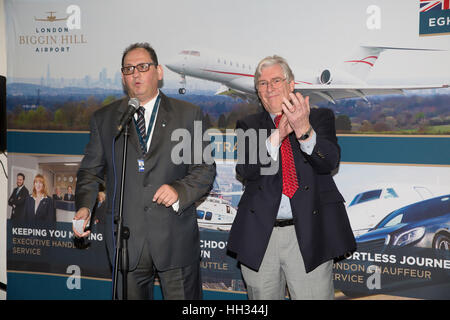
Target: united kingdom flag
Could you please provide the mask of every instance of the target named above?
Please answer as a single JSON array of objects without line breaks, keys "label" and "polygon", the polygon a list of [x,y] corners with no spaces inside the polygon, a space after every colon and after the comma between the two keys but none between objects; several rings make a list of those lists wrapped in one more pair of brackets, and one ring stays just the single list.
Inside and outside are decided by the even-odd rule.
[{"label": "united kingdom flag", "polygon": [[450,9],[450,0],[420,0],[420,12],[427,12],[433,10],[446,10]]},{"label": "united kingdom flag", "polygon": [[445,35],[450,34],[450,0],[420,0],[419,27],[419,36],[441,35]]}]

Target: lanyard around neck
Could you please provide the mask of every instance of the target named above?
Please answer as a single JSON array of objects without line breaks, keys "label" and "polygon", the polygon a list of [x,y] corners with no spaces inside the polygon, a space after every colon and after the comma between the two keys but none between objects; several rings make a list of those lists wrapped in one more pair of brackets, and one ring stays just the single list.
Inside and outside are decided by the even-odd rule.
[{"label": "lanyard around neck", "polygon": [[150,137],[150,135],[156,116],[157,112],[159,108],[160,100],[161,95],[158,95],[153,108],[149,123],[147,130],[145,141],[143,139],[140,133],[139,132],[136,120],[134,119],[136,126],[135,126],[137,131],[140,142],[145,148],[146,149],[148,141]]}]

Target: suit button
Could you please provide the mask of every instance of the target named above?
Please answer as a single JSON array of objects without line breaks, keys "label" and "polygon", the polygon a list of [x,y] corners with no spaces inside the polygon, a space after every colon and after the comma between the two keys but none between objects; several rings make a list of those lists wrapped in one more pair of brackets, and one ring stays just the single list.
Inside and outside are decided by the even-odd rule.
[{"label": "suit button", "polygon": [[313,212],[311,212],[315,215],[318,214],[318,210],[313,210]]},{"label": "suit button", "polygon": [[317,151],[318,156],[323,159],[326,157],[319,151]]},{"label": "suit button", "polygon": [[252,213],[255,213],[255,210],[254,209],[250,209],[251,214]]},{"label": "suit button", "polygon": [[149,207],[147,206],[145,206],[144,209],[144,211],[148,211]]},{"label": "suit button", "polygon": [[309,190],[309,186],[304,186],[304,190],[306,191]]},{"label": "suit button", "polygon": [[258,189],[261,190],[264,188],[262,186],[258,186]]}]

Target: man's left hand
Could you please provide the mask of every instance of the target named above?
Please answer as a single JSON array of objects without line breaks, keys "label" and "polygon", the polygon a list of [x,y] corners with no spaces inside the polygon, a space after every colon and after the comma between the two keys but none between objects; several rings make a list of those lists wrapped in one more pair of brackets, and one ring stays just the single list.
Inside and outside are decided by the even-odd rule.
[{"label": "man's left hand", "polygon": [[158,189],[154,195],[153,200],[153,201],[166,206],[167,207],[169,207],[173,205],[178,199],[178,193],[172,186],[165,184]]},{"label": "man's left hand", "polygon": [[305,98],[298,92],[289,94],[290,102],[287,98],[283,98],[283,102],[282,106],[283,112],[286,116],[291,126],[295,132],[297,138],[299,138],[309,130],[310,126],[309,117],[310,112],[309,99],[309,95]]}]

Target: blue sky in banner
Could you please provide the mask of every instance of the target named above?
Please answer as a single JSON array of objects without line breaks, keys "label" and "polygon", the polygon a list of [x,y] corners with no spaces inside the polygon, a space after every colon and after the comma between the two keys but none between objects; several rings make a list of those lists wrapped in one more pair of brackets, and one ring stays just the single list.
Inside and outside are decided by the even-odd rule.
[{"label": "blue sky in banner", "polygon": [[[419,2],[408,0],[393,1],[375,0],[358,0],[346,1],[345,5],[337,1],[259,1],[255,0],[243,1],[232,0],[225,2],[205,0],[185,1],[166,0],[144,1],[133,0],[124,2],[118,0],[76,1],[79,11],[70,11],[73,1],[22,1],[5,1],[8,39],[8,76],[15,78],[31,78],[40,79],[50,74],[55,78],[97,78],[102,71],[106,77],[113,79],[119,75],[121,52],[130,43],[138,41],[148,41],[156,48],[162,64],[168,63],[183,49],[211,50],[226,55],[257,61],[264,56],[275,53],[285,56],[297,71],[306,66],[319,70],[343,59],[359,45],[372,45],[450,49],[450,36],[419,37]],[[373,83],[399,83],[400,79],[406,79],[408,83],[425,82],[429,83],[450,82],[448,72],[443,70],[441,61],[449,61],[450,51],[430,52],[405,51],[401,52],[388,51],[383,53],[368,80]],[[38,21],[52,15],[57,18],[63,18],[77,13],[79,29],[66,30],[66,21]],[[367,22],[371,14],[366,11],[372,4],[378,7],[380,16],[380,29],[368,29]],[[178,87],[179,76],[166,69],[165,82],[166,87]],[[205,88],[218,88],[218,84],[197,80]]]}]

